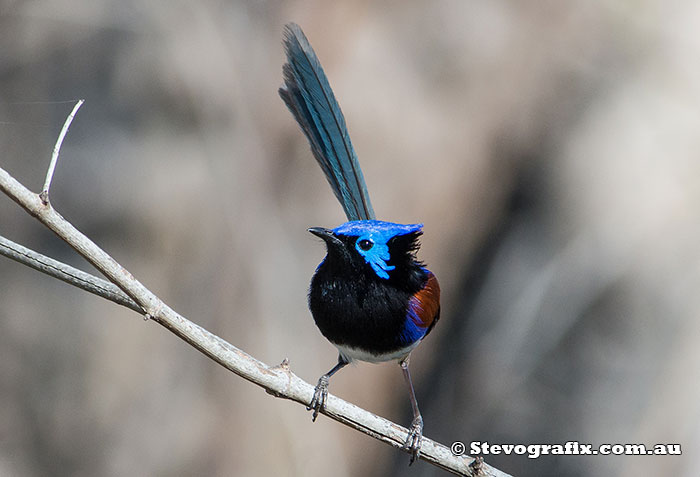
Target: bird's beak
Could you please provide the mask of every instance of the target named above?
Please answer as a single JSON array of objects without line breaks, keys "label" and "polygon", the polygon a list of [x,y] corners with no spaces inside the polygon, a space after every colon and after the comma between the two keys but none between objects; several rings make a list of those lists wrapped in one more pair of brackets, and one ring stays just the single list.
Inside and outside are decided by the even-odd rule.
[{"label": "bird's beak", "polygon": [[309,232],[319,237],[329,244],[331,243],[338,244],[343,244],[334,233],[331,229],[320,227],[313,227],[308,229]]}]

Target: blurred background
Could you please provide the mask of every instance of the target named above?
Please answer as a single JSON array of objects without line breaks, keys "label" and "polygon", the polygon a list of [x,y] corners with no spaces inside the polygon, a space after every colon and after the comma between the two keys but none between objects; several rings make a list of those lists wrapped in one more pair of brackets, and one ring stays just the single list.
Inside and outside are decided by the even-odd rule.
[{"label": "blurred background", "polygon": [[[443,315],[433,334],[413,353],[412,366],[427,436],[441,442],[544,443],[680,443],[685,454],[679,457],[488,456],[485,461],[516,476],[700,476],[700,292],[700,61],[700,3],[691,0],[589,1],[300,2],[156,1],[0,1],[0,165],[38,192],[57,136],[76,98],[86,99],[64,143],[51,194],[55,207],[176,310],[271,366],[288,357],[293,371],[312,384],[335,363],[336,351],[317,331],[305,304],[309,279],[325,253],[323,244],[305,231],[309,226],[335,226],[346,220],[303,136],[276,93],[282,81],[282,26],[289,21],[300,23],[318,53],[342,107],[380,219],[426,223],[421,256],[441,280]],[[444,473],[421,461],[408,469],[408,456],[323,417],[314,424],[302,406],[273,398],[210,361],[160,327],[124,309],[0,257],[0,476],[243,475],[432,476]],[[361,364],[334,376],[330,392],[404,425],[410,422],[410,406],[398,366]],[[5,197],[0,197],[0,235],[91,272],[88,264]]]}]

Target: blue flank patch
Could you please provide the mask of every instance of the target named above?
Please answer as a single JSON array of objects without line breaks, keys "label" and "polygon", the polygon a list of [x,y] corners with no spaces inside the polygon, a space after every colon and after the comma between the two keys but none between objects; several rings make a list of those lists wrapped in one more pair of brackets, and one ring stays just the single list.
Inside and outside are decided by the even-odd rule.
[{"label": "blue flank patch", "polygon": [[[399,224],[375,220],[362,220],[360,221],[348,221],[332,230],[337,235],[342,235],[350,237],[358,237],[355,247],[358,252],[373,269],[377,276],[383,279],[389,279],[388,272],[396,268],[387,264],[390,259],[390,255],[388,243],[393,237],[404,235],[421,231],[423,224]],[[359,243],[364,240],[368,240],[374,244],[370,249],[366,250],[360,248]]]},{"label": "blue flank patch", "polygon": [[418,323],[423,323],[418,315],[418,310],[416,309],[418,306],[417,302],[412,299],[409,302],[407,314],[407,318],[401,334],[401,342],[407,346],[420,340],[426,335],[426,328],[421,327]]}]

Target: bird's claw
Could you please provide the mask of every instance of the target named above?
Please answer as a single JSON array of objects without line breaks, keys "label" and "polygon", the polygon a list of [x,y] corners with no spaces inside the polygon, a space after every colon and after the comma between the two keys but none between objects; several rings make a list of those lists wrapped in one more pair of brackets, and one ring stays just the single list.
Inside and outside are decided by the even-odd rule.
[{"label": "bird's claw", "polygon": [[402,448],[409,451],[411,455],[409,466],[413,464],[419,457],[422,440],[423,421],[421,416],[417,416],[413,421],[409,429],[409,432],[406,440]]},{"label": "bird's claw", "polygon": [[314,390],[314,394],[312,399],[310,403],[307,407],[307,410],[313,410],[312,420],[314,423],[319,413],[325,406],[328,394],[329,377],[324,375],[319,380]]}]

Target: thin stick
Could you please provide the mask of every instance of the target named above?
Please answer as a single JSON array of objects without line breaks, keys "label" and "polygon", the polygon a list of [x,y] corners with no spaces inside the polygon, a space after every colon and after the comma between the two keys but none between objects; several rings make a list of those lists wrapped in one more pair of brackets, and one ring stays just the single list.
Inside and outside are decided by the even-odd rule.
[{"label": "thin stick", "polygon": [[63,141],[72,122],[77,112],[84,102],[84,99],[80,99],[76,104],[64,123],[54,147],[50,163],[43,188],[40,197],[44,205],[47,205],[49,201],[49,190]]},{"label": "thin stick", "polygon": [[14,242],[0,235],[0,254],[27,266],[81,289],[102,297],[140,313],[142,313],[142,308],[114,284],[39,253]]},{"label": "thin stick", "polygon": [[[45,204],[38,195],[31,192],[0,167],[0,190],[7,195],[72,247],[137,303],[143,314],[157,322],[219,364],[247,380],[263,388],[271,395],[291,400],[307,406],[312,399],[314,387],[297,376],[291,370],[286,359],[278,366],[269,366],[175,312],[142,284],[110,256],[59,214],[50,204]],[[401,450],[408,435],[407,429],[330,394],[322,413],[335,420]],[[454,474],[466,476],[475,475],[470,467],[476,460],[468,456],[454,456],[448,447],[423,437],[420,458]],[[484,464],[480,469],[480,476],[508,477],[504,472]]]}]

